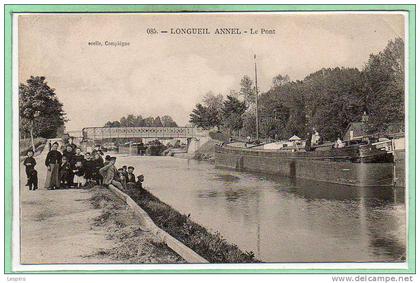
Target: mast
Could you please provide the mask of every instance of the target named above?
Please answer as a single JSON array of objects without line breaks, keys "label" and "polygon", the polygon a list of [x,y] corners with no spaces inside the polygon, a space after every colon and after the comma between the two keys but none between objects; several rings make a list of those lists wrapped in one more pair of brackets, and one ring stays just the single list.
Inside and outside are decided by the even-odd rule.
[{"label": "mast", "polygon": [[259,140],[259,120],[258,103],[258,91],[257,74],[257,69],[256,56],[254,53],[254,58],[255,76],[255,86],[256,104],[256,140]]}]

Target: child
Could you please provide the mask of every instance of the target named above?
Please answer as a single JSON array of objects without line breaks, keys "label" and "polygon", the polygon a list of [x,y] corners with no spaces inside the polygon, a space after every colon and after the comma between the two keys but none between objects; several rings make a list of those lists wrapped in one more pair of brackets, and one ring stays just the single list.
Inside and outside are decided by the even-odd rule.
[{"label": "child", "polygon": [[24,161],[25,170],[27,178],[27,182],[26,186],[29,186],[29,190],[36,190],[38,187],[38,181],[37,172],[35,169],[36,162],[34,158],[33,157],[34,152],[30,149],[27,153],[27,156]]},{"label": "child", "polygon": [[85,170],[85,178],[88,183],[92,182],[94,177],[94,172],[95,162],[91,159],[91,155],[89,152],[85,154],[85,158],[84,161],[83,166]]},{"label": "child", "polygon": [[129,165],[127,175],[126,180],[127,178],[127,183],[134,183],[136,182],[136,178],[133,172],[134,171],[134,167],[130,166]]},{"label": "child", "polygon": [[93,172],[93,179],[97,182],[95,183],[99,185],[102,184],[102,180],[103,178],[99,172],[99,169],[103,167],[104,165],[103,159],[102,158],[99,153],[100,152],[94,151],[93,154],[94,169]]},{"label": "child", "polygon": [[137,176],[136,188],[137,187],[139,189],[143,189],[142,182],[144,182],[144,176],[142,175],[141,175]]},{"label": "child", "polygon": [[85,171],[82,164],[82,161],[77,161],[73,170],[74,175],[74,179],[73,181],[77,186],[78,188],[84,186],[86,182],[85,178],[84,177]]},{"label": "child", "polygon": [[73,181],[73,174],[72,172],[70,163],[66,156],[63,156],[62,159],[62,164],[61,164],[59,172],[60,176],[60,185],[64,187],[62,188],[67,188],[72,185]]}]

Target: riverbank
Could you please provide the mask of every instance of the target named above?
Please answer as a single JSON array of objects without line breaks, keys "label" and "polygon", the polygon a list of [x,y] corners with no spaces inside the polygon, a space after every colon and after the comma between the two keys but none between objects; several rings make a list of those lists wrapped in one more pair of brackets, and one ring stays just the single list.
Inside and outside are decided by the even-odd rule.
[{"label": "riverbank", "polygon": [[92,195],[89,201],[95,209],[100,209],[101,213],[93,219],[92,229],[100,227],[106,230],[106,238],[112,240],[117,244],[112,247],[103,248],[93,255],[102,258],[109,258],[112,262],[131,263],[187,263],[182,258],[173,251],[164,243],[151,233],[141,229],[139,219],[128,209],[127,205],[123,202],[110,191],[101,186],[95,186],[92,190]]},{"label": "riverbank", "polygon": [[256,259],[253,252],[244,252],[235,245],[227,242],[218,232],[214,233],[210,233],[202,226],[192,221],[188,215],[181,214],[170,206],[160,200],[145,189],[139,189],[134,186],[129,184],[127,188],[124,192],[128,194],[137,204],[145,210],[158,227],[164,230],[210,262],[211,263],[250,263],[261,262]]}]

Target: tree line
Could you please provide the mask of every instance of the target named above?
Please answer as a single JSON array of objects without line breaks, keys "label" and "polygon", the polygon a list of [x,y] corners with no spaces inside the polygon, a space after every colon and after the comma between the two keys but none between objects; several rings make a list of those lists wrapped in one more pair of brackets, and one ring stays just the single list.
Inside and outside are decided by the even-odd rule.
[{"label": "tree line", "polygon": [[[288,75],[279,75],[273,78],[271,89],[259,95],[258,105],[260,126],[259,133],[262,138],[275,137],[286,139],[293,135],[304,136],[314,128],[327,140],[333,140],[343,136],[349,123],[359,121],[365,111],[369,116],[369,131],[374,132],[384,131],[391,123],[404,123],[404,42],[400,37],[388,42],[384,50],[376,54],[371,54],[363,69],[341,67],[331,68],[324,68],[308,75],[302,80],[291,81]],[[201,103],[197,104],[190,115],[190,122],[194,125],[206,129],[216,127],[231,134],[240,134],[244,136],[255,136],[256,128],[255,85],[250,77],[244,76],[241,81],[239,91],[230,91],[225,100],[222,94],[216,95],[210,92],[206,95]]]},{"label": "tree line", "polygon": [[111,121],[106,122],[104,127],[178,127],[177,123],[173,120],[171,116],[167,115],[154,117],[150,117],[144,118],[140,115],[129,114],[129,115],[123,117],[119,120]]}]

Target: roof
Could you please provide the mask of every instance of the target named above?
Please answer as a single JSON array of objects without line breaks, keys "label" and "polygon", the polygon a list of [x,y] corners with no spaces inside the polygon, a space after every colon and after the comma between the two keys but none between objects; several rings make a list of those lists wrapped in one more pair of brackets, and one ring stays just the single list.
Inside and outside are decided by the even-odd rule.
[{"label": "roof", "polygon": [[289,137],[289,141],[294,141],[301,140],[301,138],[297,137],[299,136],[293,135],[290,139]]}]

